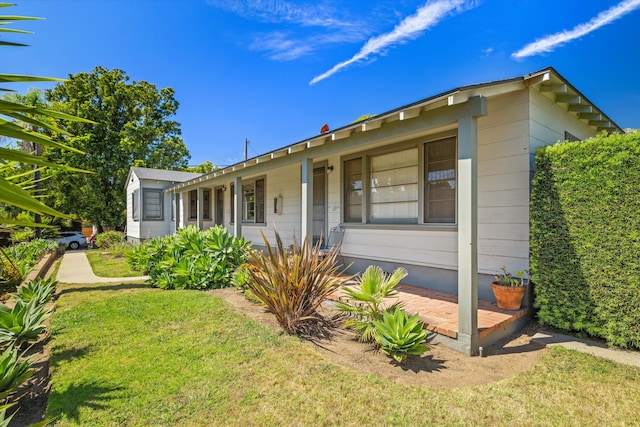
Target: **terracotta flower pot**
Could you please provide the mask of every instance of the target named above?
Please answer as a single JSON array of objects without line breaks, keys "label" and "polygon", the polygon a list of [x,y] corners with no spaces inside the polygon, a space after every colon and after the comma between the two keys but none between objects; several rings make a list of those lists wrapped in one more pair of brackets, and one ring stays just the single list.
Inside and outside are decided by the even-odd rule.
[{"label": "terracotta flower pot", "polygon": [[521,308],[522,300],[525,294],[526,286],[504,286],[494,282],[492,284],[492,288],[498,307],[507,310],[518,310]]}]

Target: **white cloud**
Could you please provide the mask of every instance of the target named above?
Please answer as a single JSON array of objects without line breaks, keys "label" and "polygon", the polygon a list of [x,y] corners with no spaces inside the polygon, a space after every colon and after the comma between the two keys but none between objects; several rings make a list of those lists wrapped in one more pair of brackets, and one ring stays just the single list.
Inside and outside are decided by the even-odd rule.
[{"label": "white cloud", "polygon": [[541,53],[550,52],[556,48],[570,41],[588,34],[606,25],[611,23],[636,9],[640,7],[640,0],[626,0],[607,10],[602,12],[588,22],[578,25],[570,30],[565,30],[545,37],[527,45],[511,55],[513,59],[518,59],[536,55]]},{"label": "white cloud", "polygon": [[417,10],[415,14],[404,19],[390,32],[369,39],[356,55],[349,59],[335,65],[334,67],[322,74],[313,78],[309,84],[312,85],[331,76],[337,72],[355,63],[368,59],[372,56],[378,54],[384,54],[387,48],[394,46],[419,37],[423,32],[432,27],[456,10],[460,10],[466,2],[465,0],[437,0],[435,1],[429,1]]}]

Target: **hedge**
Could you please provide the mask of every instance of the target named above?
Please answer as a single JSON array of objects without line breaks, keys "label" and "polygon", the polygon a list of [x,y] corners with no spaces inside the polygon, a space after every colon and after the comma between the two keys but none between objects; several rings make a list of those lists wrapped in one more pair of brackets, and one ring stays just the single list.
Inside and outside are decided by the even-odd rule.
[{"label": "hedge", "polygon": [[625,347],[640,348],[640,131],[624,135],[599,136],[580,142],[565,142],[540,149],[536,154],[530,213],[531,223],[531,266],[535,297],[534,305],[541,323],[571,331],[578,331],[606,339],[609,344]]}]

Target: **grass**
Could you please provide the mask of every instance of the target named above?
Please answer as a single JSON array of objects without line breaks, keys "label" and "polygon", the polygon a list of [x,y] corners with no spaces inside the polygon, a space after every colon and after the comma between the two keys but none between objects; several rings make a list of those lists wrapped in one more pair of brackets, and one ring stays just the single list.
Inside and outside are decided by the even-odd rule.
[{"label": "grass", "polygon": [[144,274],[132,269],[124,257],[119,257],[105,256],[101,255],[105,250],[95,249],[97,250],[87,250],[86,254],[95,275],[99,277],[104,277],[108,278],[113,277],[130,277],[141,276]]},{"label": "grass", "polygon": [[52,385],[47,416],[61,416],[57,425],[154,425],[158,426],[263,425],[620,425],[637,424],[637,403],[640,399],[640,369],[622,365],[588,355],[554,348],[533,369],[512,378],[483,386],[446,389],[403,385],[334,365],[310,347],[293,337],[278,334],[258,324],[211,294],[193,291],[162,291],[142,285],[113,284],[61,285],[62,294],[52,321]]}]

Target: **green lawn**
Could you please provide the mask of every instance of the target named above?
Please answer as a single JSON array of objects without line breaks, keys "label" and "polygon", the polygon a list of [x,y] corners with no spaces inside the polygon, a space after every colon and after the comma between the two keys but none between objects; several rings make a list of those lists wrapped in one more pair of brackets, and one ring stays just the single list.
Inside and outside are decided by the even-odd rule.
[{"label": "green lawn", "polygon": [[621,365],[591,356],[554,348],[532,369],[515,377],[483,386],[446,389],[402,385],[334,365],[296,338],[278,334],[256,323],[221,300],[209,294],[195,291],[161,291],[141,285],[113,284],[60,285],[63,292],[52,320],[52,386],[47,416],[62,416],[57,425],[197,426],[222,425],[299,426],[322,425],[628,425],[637,423],[640,397],[640,369]]},{"label": "green lawn", "polygon": [[119,257],[103,256],[102,254],[104,251],[100,249],[94,250],[87,250],[86,254],[95,275],[99,277],[130,277],[141,276],[144,274],[132,269],[124,257]]}]

